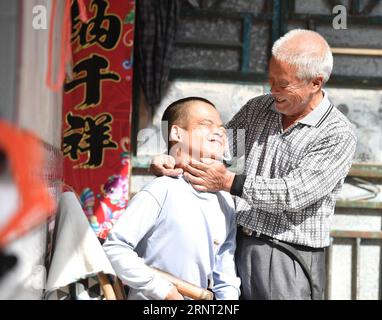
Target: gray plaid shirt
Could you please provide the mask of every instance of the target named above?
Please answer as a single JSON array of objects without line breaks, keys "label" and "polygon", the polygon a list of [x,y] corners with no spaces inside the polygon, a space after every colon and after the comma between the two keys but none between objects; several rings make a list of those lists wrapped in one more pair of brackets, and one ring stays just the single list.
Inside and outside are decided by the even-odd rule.
[{"label": "gray plaid shirt", "polygon": [[[293,126],[283,132],[281,114],[275,111],[272,95],[265,95],[249,100],[226,126],[238,134],[237,141],[244,138],[239,134],[245,130],[245,165],[244,173],[246,177],[241,197],[236,197],[236,205],[238,224],[247,228],[287,242],[318,248],[328,246],[331,218],[334,212],[336,197],[351,166],[357,140],[353,127],[346,117],[332,106],[325,92],[323,100],[315,109]],[[234,142],[234,152],[237,147]]]}]

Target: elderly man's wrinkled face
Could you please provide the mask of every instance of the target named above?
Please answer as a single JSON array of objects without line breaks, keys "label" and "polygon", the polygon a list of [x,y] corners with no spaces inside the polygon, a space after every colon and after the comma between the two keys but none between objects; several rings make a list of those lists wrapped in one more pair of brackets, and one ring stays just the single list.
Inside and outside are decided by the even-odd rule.
[{"label": "elderly man's wrinkled face", "polygon": [[270,62],[269,71],[269,81],[271,89],[271,92],[275,99],[275,103],[277,111],[287,116],[297,116],[304,113],[313,97],[314,90],[311,82],[303,80],[297,79],[297,69],[293,66],[285,62],[279,61],[272,57]]}]

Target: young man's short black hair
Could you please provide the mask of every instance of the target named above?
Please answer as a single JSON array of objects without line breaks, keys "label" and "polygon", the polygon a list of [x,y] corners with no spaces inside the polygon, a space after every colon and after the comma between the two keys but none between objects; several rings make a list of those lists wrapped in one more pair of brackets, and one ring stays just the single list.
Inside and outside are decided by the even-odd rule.
[{"label": "young man's short black hair", "polygon": [[177,124],[181,119],[185,119],[187,116],[187,108],[191,102],[198,101],[204,102],[210,105],[215,108],[215,105],[210,101],[204,98],[200,97],[188,97],[177,100],[169,105],[166,109],[162,117],[161,122],[161,128],[162,136],[168,147],[169,145],[169,135],[172,125]]}]

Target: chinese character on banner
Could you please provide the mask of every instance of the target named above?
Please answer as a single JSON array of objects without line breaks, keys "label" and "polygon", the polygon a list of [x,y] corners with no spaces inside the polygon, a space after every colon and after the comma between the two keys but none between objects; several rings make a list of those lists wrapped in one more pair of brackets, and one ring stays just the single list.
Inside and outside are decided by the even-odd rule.
[{"label": "chinese character on banner", "polygon": [[73,68],[71,77],[66,79],[64,87],[63,129],[62,146],[64,157],[64,182],[76,191],[91,225],[99,238],[106,238],[108,232],[116,220],[123,212],[127,205],[129,188],[131,119],[132,109],[133,42],[134,34],[135,1],[90,0],[84,1],[88,18],[86,22],[81,21],[78,3],[74,0],[71,7],[72,19],[71,42],[73,57]]}]

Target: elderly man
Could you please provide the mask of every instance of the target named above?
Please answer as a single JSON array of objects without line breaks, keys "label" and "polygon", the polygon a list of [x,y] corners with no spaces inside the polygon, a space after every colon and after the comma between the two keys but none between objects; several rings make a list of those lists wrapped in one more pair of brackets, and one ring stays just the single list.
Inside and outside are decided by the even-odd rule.
[{"label": "elderly man", "polygon": [[[269,69],[270,95],[265,95],[249,100],[225,127],[236,132],[240,129],[245,129],[245,165],[244,174],[233,174],[219,161],[192,161],[183,167],[187,178],[198,191],[225,190],[236,196],[236,206],[238,229],[238,239],[236,255],[237,268],[242,281],[242,299],[323,299],[325,283],[325,261],[324,248],[329,245],[330,220],[334,212],[336,197],[350,168],[356,145],[356,137],[352,125],[330,102],[327,94],[322,88],[332,72],[333,59],[329,45],[318,33],[307,30],[292,30],[274,43]],[[171,174],[172,160],[163,156],[153,160],[152,171],[158,174]]]}]

